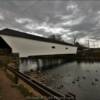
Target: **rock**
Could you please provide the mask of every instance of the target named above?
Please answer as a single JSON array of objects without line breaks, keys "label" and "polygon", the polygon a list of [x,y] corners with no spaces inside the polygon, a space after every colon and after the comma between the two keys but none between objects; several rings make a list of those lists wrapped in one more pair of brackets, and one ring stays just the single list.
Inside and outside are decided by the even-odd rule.
[{"label": "rock", "polygon": [[97,85],[93,82],[90,84],[95,85]]},{"label": "rock", "polygon": [[86,79],[86,76],[81,77],[84,79]]},{"label": "rock", "polygon": [[80,77],[77,77],[76,81],[79,81],[80,79]]},{"label": "rock", "polygon": [[75,84],[75,81],[72,81],[73,84]]},{"label": "rock", "polygon": [[75,80],[79,82],[79,79]]},{"label": "rock", "polygon": [[60,89],[64,87],[64,85],[61,85],[56,88],[59,89]]},{"label": "rock", "polygon": [[99,81],[97,78],[94,79],[96,82]]}]

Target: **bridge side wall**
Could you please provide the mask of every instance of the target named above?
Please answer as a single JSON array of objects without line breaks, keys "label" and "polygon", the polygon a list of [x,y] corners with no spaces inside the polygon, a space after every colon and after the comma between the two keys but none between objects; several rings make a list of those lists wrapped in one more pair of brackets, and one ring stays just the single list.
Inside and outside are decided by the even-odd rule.
[{"label": "bridge side wall", "polygon": [[16,37],[1,35],[1,36],[9,45],[12,49],[13,53],[14,53],[18,52],[21,58],[22,57],[27,57],[32,55],[33,56],[45,55],[49,55],[64,54],[76,54],[77,48],[78,47],[74,47],[69,45],[65,45],[53,43],[51,43],[40,41],[28,39]]}]

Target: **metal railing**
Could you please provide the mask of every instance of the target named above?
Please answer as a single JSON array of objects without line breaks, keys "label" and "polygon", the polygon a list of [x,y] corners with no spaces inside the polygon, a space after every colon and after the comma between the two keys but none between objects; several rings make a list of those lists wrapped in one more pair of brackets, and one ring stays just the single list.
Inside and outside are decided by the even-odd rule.
[{"label": "metal railing", "polygon": [[11,67],[7,67],[8,70],[14,73],[17,77],[21,79],[34,89],[44,96],[45,96],[49,99],[47,100],[76,100],[75,95],[71,93],[68,93],[66,96],[60,93],[45,85],[40,83],[40,82],[37,81],[32,79],[28,76],[20,72],[15,70],[15,69]]}]

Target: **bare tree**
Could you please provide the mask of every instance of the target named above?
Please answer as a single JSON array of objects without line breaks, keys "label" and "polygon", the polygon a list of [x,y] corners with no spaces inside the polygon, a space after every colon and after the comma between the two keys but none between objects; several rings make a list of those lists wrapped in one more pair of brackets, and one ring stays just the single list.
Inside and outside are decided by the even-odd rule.
[{"label": "bare tree", "polygon": [[78,38],[78,34],[74,34],[72,35],[73,43],[74,44],[76,44]]},{"label": "bare tree", "polygon": [[56,40],[63,41],[61,35],[59,34],[54,34],[52,35],[51,35],[47,38],[50,38],[54,40]]}]

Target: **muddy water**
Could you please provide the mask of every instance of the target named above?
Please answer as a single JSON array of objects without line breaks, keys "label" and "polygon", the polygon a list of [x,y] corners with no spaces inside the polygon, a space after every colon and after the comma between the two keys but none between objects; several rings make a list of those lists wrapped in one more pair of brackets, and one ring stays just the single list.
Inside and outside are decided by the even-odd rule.
[{"label": "muddy water", "polygon": [[100,100],[100,62],[88,63],[90,62],[84,63],[86,62],[77,63],[77,61],[73,61],[75,62],[68,63],[61,65],[61,66],[46,70],[43,72],[46,77],[47,77],[48,81],[47,85],[62,93],[66,94],[67,92],[68,91],[74,93],[76,96],[77,100]]}]

